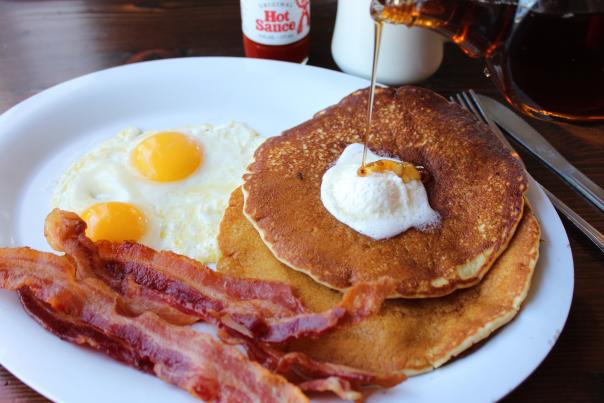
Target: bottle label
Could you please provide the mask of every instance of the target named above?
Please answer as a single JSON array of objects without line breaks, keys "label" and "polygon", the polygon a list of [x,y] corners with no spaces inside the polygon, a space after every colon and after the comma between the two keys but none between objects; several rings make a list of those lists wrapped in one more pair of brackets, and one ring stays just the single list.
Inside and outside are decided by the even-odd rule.
[{"label": "bottle label", "polygon": [[244,35],[253,41],[261,44],[270,45],[286,45],[302,39],[309,33],[310,27],[310,0],[241,0],[241,4],[242,26]]}]

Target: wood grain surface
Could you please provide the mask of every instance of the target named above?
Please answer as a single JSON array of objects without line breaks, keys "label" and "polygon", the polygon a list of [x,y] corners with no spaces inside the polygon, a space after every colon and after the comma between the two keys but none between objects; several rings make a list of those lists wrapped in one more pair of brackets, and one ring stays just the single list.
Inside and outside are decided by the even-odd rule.
[{"label": "wood grain surface", "polygon": [[[105,68],[148,59],[183,56],[242,55],[239,2],[232,0],[121,1],[115,0],[0,0],[0,113],[28,97],[62,81]],[[570,239],[575,267],[575,292],[568,322],[552,352],[531,376],[503,400],[511,402],[604,402],[604,256],[580,233],[563,219]],[[604,187],[604,130],[602,126],[581,127],[532,121],[533,125],[568,159],[597,183]],[[499,97],[490,81],[482,74],[483,66],[480,61],[467,58],[453,44],[447,44],[443,64],[436,74],[422,84],[445,95],[470,88],[485,94]],[[335,18],[336,0],[312,0],[312,39],[310,64],[337,70],[330,53],[330,44]],[[604,216],[540,163],[520,150],[530,172],[536,179],[600,230],[604,232]],[[0,402],[43,402],[47,401],[0,366]],[[468,378],[468,389],[473,381]],[[8,324],[0,324],[0,330]]]}]

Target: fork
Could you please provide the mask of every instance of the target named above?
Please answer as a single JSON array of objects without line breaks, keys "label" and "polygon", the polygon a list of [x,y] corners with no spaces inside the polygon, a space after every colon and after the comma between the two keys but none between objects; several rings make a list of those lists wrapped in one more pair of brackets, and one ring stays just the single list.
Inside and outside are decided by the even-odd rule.
[{"label": "fork", "polygon": [[604,253],[604,235],[595,228],[564,203],[536,181],[528,172],[519,156],[497,125],[484,111],[473,90],[463,91],[454,96],[450,96],[449,99],[474,115],[477,120],[488,125],[492,132],[518,159],[522,165],[528,177],[532,179],[540,187],[550,200],[555,207],[560,212],[583,233]]}]

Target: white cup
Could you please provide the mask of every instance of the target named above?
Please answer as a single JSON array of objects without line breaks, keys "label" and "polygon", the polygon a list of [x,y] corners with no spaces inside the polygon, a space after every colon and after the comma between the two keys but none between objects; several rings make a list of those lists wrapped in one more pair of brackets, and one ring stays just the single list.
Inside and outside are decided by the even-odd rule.
[{"label": "white cup", "polygon": [[[429,30],[420,28],[409,28],[403,25],[397,25],[385,23],[383,27],[380,54],[377,72],[377,82],[388,85],[397,85],[415,83],[426,79],[437,70],[441,63],[443,55],[443,44],[445,39],[438,34]],[[331,47],[333,58],[340,69],[347,73],[370,79],[372,63],[374,39],[374,23],[369,12],[371,0],[338,0],[336,22]]]}]

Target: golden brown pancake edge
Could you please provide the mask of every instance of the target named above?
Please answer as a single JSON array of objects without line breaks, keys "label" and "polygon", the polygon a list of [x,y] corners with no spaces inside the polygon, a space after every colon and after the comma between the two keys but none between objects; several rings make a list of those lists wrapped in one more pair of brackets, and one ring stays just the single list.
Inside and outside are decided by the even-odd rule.
[{"label": "golden brown pancake edge", "polygon": [[[528,292],[539,251],[540,227],[527,202],[524,215],[511,242],[489,272],[478,285],[438,298],[407,300],[403,299],[387,301],[379,314],[358,324],[341,328],[316,340],[308,339],[292,343],[287,348],[293,351],[302,351],[317,359],[349,365],[372,371],[401,371],[408,375],[418,374],[438,367],[478,342],[488,337],[491,333],[511,320],[517,313]],[[242,213],[243,199],[241,192],[237,189],[232,195],[221,224],[218,240],[222,255],[216,268],[220,271],[233,275],[286,282],[294,288],[306,306],[313,311],[322,311],[338,303],[342,295],[317,283],[307,276],[291,269],[274,258],[271,252],[264,244],[253,227]]]},{"label": "golden brown pancake edge", "polygon": [[521,217],[527,181],[519,161],[490,133],[490,129],[461,108],[429,90],[413,87],[402,87],[397,89],[379,89],[376,95],[375,122],[369,147],[374,151],[425,166],[435,179],[426,185],[430,203],[442,216],[441,226],[434,231],[424,232],[413,229],[387,240],[376,241],[360,234],[339,222],[326,211],[319,198],[321,177],[348,144],[361,141],[367,100],[367,90],[358,91],[346,97],[338,104],[316,114],[314,118],[266,141],[256,152],[254,160],[244,177],[245,214],[259,232],[264,242],[280,261],[296,270],[304,272],[323,285],[342,291],[355,283],[389,275],[399,282],[395,297],[416,298],[441,296],[478,283],[509,242]]}]

